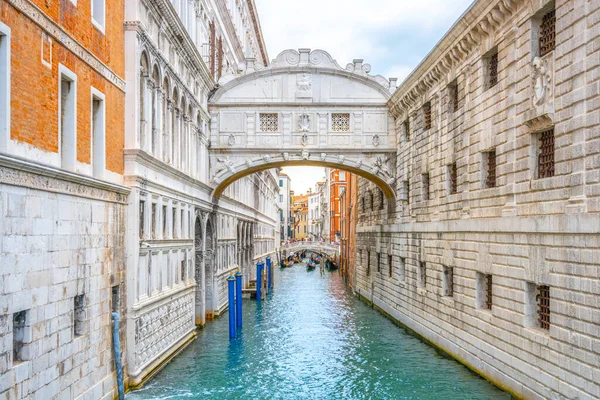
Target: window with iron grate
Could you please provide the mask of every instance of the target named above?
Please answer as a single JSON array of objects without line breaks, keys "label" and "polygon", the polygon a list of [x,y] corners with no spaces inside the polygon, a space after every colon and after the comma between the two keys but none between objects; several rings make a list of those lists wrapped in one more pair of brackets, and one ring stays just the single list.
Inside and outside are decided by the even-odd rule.
[{"label": "window with iron grate", "polygon": [[486,294],[485,305],[487,309],[491,310],[492,308],[492,274],[487,274],[489,275],[485,275],[486,285]]},{"label": "window with iron grate", "polygon": [[459,90],[457,81],[456,78],[453,82],[448,85],[449,94],[450,100],[449,98],[451,112],[457,112],[459,108]]},{"label": "window with iron grate", "polygon": [[550,327],[550,290],[549,286],[545,285],[540,285],[537,289],[537,294],[536,298],[537,306],[537,312],[539,327],[548,331]]},{"label": "window with iron grate", "polygon": [[485,171],[486,175],[485,186],[487,188],[491,188],[496,187],[496,153],[495,149],[485,153],[484,156],[484,161],[486,170]]},{"label": "window with iron grate", "polygon": [[139,237],[141,240],[144,236],[145,232],[145,201],[141,200],[139,204]]},{"label": "window with iron grate", "polygon": [[423,195],[423,200],[430,200],[430,178],[429,173],[424,173],[426,174],[422,174]]},{"label": "window with iron grate", "polygon": [[350,132],[350,113],[331,113],[331,123],[332,125],[331,130],[334,132]]},{"label": "window with iron grate", "polygon": [[555,156],[554,133],[554,128],[551,128],[540,133],[538,140],[538,158],[537,162],[538,172],[538,178],[542,178],[553,177],[555,172]]},{"label": "window with iron grate", "polygon": [[498,81],[498,53],[496,49],[487,54],[489,55],[486,58],[487,66],[486,89],[489,89],[497,85]]},{"label": "window with iron grate", "polygon": [[491,310],[492,308],[492,275],[476,272],[476,304],[477,308]]},{"label": "window with iron grate", "polygon": [[406,279],[406,258],[402,257],[400,257],[399,260],[399,269],[398,274],[399,272],[399,277],[400,281],[405,281]]},{"label": "window with iron grate", "polygon": [[278,132],[278,113],[262,113],[259,115],[260,123],[260,128],[262,132]]},{"label": "window with iron grate", "polygon": [[393,275],[393,258],[391,254],[388,254],[388,275],[391,279]]},{"label": "window with iron grate", "polygon": [[419,287],[424,288],[426,287],[426,263],[424,262],[419,262],[418,279]]},{"label": "window with iron grate", "polygon": [[406,141],[410,141],[410,126],[408,118],[403,122],[403,124],[404,132]]},{"label": "window with iron grate", "polygon": [[555,29],[556,21],[555,10],[553,9],[545,14],[542,18],[539,30],[539,36],[538,40],[539,46],[539,53],[540,57],[544,56],[554,50],[556,41],[556,27]]},{"label": "window with iron grate", "polygon": [[432,125],[432,115],[431,104],[432,103],[428,102],[423,105],[424,126],[424,130],[427,130],[431,129]]},{"label": "window with iron grate", "polygon": [[385,197],[383,192],[380,188],[379,191],[379,200],[380,198],[379,210],[384,210],[385,206]]},{"label": "window with iron grate", "polygon": [[381,271],[381,255],[378,251],[377,256],[377,272],[380,273]]},{"label": "window with iron grate", "polygon": [[450,194],[456,194],[458,186],[457,181],[457,166],[456,161],[448,166],[449,186],[450,190]]},{"label": "window with iron grate", "polygon": [[366,272],[367,276],[370,276],[370,252],[371,251],[367,250],[367,268]]}]

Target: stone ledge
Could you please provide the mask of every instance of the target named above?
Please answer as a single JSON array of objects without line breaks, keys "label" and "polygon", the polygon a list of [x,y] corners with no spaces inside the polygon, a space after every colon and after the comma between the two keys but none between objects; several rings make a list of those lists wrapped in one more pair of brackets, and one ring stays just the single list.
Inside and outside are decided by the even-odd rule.
[{"label": "stone ledge", "polygon": [[130,189],[125,186],[97,179],[92,177],[58,168],[45,164],[19,157],[0,153],[0,184],[19,186],[45,191],[59,193],[98,200],[126,204]]}]

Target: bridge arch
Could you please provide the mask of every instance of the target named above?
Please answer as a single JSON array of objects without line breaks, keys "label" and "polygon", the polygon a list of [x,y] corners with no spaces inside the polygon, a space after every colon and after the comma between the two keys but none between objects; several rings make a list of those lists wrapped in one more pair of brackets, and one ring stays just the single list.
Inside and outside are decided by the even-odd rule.
[{"label": "bridge arch", "polygon": [[236,180],[252,173],[283,166],[319,166],[343,169],[366,178],[377,184],[388,199],[394,197],[396,174],[396,139],[394,119],[387,105],[395,86],[395,80],[369,75],[370,67],[361,60],[355,60],[343,68],[324,50],[299,49],[283,51],[267,68],[249,59],[238,74],[220,78],[219,87],[210,99],[211,129],[210,178],[214,196],[217,200],[226,187]]}]

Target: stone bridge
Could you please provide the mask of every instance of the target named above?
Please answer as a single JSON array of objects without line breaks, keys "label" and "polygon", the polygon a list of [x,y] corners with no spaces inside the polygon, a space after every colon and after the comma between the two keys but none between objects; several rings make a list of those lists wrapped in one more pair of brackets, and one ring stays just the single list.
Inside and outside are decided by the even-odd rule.
[{"label": "stone bridge", "polygon": [[215,197],[219,196],[228,185],[241,177],[263,170],[283,166],[310,165],[337,168],[351,172],[371,180],[379,186],[388,198],[393,197],[396,181],[396,139],[394,121],[387,104],[396,86],[396,80],[369,75],[370,67],[361,60],[355,60],[343,68],[324,50],[299,49],[284,51],[266,68],[249,59],[238,75],[226,76],[219,81],[219,87],[210,99],[211,128],[210,175]]},{"label": "stone bridge", "polygon": [[309,241],[301,241],[297,242],[291,243],[282,247],[282,250],[286,250],[288,256],[292,252],[300,252],[306,250],[308,250],[324,254],[332,258],[339,256],[340,246],[338,245],[333,245],[321,242],[315,241],[307,242]]}]

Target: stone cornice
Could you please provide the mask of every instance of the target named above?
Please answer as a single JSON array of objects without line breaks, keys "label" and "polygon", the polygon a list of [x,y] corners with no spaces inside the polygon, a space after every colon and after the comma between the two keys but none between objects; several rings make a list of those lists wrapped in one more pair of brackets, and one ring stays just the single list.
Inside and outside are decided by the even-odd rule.
[{"label": "stone cornice", "polygon": [[520,5],[525,0],[477,0],[458,20],[410,75],[400,85],[390,100],[388,104],[394,115],[398,117],[408,110],[431,88],[443,79],[444,75],[465,60],[473,50],[477,49],[486,37],[492,37],[507,19],[515,13]]},{"label": "stone cornice", "polygon": [[230,15],[228,9],[226,5],[225,0],[215,0],[216,5],[225,29],[232,45],[233,46],[233,50],[237,57],[240,62],[244,61],[245,57],[240,41],[238,37]]},{"label": "stone cornice", "polygon": [[25,187],[38,190],[69,195],[103,201],[126,204],[130,189],[124,186],[101,180],[88,176],[64,170],[56,167],[19,157],[0,153],[0,183],[9,185]]},{"label": "stone cornice", "polygon": [[266,49],[266,46],[256,7],[255,0],[248,0],[247,4],[255,31],[256,36],[258,40],[258,46],[260,51],[263,58],[263,63],[266,68],[270,61],[268,57],[268,53]]},{"label": "stone cornice", "polygon": [[38,7],[27,0],[6,0],[16,9],[39,26],[59,43],[110,82],[120,90],[124,92],[126,87],[125,81],[108,67],[105,63],[98,58],[81,44],[59,25],[47,16]]}]

